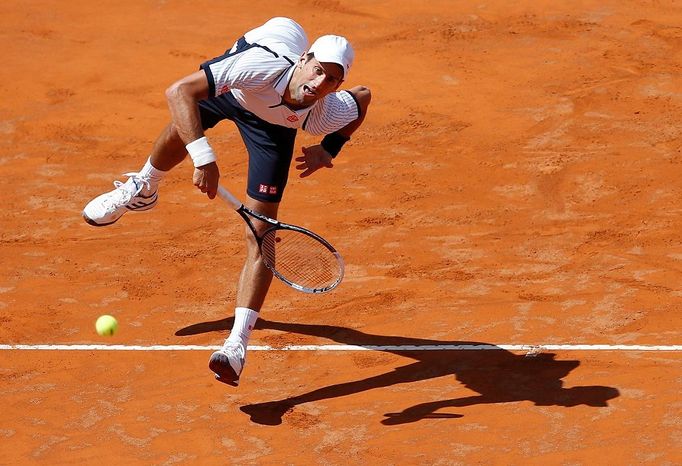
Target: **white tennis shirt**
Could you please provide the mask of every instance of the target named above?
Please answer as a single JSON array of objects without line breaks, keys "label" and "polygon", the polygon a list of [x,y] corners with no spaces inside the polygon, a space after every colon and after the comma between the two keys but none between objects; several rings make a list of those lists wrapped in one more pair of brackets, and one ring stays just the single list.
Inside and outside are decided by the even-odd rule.
[{"label": "white tennis shirt", "polygon": [[308,48],[308,39],[300,25],[288,18],[273,18],[261,26],[246,33],[243,38],[251,45],[238,50],[237,42],[227,54],[201,65],[209,81],[210,89],[215,97],[229,91],[243,107],[265,121],[278,125],[291,128],[300,128],[309,133],[316,135],[329,134],[342,128],[359,117],[358,104],[348,91],[339,91],[331,93],[309,107],[299,110],[292,110],[284,104],[282,98],[293,74],[296,62]]}]

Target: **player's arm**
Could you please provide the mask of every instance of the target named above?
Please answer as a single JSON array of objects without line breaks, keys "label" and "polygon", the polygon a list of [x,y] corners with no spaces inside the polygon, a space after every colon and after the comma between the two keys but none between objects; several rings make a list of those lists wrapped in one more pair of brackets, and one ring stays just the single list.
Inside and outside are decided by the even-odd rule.
[{"label": "player's arm", "polygon": [[301,163],[295,167],[302,171],[299,177],[307,177],[322,167],[333,168],[333,159],[339,152],[342,146],[349,140],[351,136],[362,124],[366,116],[371,99],[371,93],[368,87],[362,86],[357,86],[346,91],[352,95],[358,107],[358,114],[357,118],[339,129],[325,136],[321,144],[301,148],[304,155],[295,159]]},{"label": "player's arm", "polygon": [[212,199],[216,196],[219,177],[219,171],[213,151],[205,137],[200,118],[198,106],[199,101],[207,98],[209,93],[209,83],[204,71],[200,70],[181,79],[172,84],[166,91],[166,96],[173,124],[191,156],[195,167],[193,178],[194,185]]}]

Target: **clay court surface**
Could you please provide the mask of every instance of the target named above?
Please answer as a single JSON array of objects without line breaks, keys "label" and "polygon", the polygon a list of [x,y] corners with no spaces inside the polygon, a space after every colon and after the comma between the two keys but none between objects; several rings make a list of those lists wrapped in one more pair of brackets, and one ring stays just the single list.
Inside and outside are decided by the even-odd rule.
[{"label": "clay court surface", "polygon": [[[279,1],[222,2],[140,1],[94,2],[5,0],[0,6],[0,168],[3,208],[0,212],[0,324],[1,464],[317,464],[321,465],[492,464],[682,464],[682,264],[682,27],[682,8],[677,2],[611,1]],[[236,389],[215,381],[206,364],[212,348],[221,344],[231,326],[236,283],[243,258],[243,222],[220,201],[209,201],[191,185],[192,166],[187,160],[166,178],[155,210],[129,214],[112,227],[94,228],[81,221],[81,208],[124,173],[138,170],[169,116],[164,97],[166,86],[228,48],[240,34],[274,16],[291,16],[303,25],[311,39],[329,32],[347,35],[356,48],[356,62],[345,86],[367,85],[374,94],[369,116],[331,169],[301,180],[293,170],[279,217],[322,233],[342,252],[348,266],[345,281],[332,293],[311,297],[274,282],[252,343],[241,385]],[[229,121],[207,133],[219,155],[223,184],[243,198],[245,188],[246,152]],[[100,314],[116,315],[121,327],[113,338],[98,337],[93,324]],[[15,345],[126,345],[123,351],[62,347],[22,350]],[[299,146],[319,141],[301,132]],[[541,345],[574,345],[553,351]],[[292,345],[314,345],[308,349],[286,350]],[[627,349],[642,344],[651,351]]]}]

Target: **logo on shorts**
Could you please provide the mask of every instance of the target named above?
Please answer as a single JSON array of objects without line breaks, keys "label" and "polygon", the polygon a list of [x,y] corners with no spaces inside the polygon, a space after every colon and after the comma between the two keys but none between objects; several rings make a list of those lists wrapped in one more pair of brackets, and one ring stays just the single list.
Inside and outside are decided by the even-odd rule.
[{"label": "logo on shorts", "polygon": [[295,122],[299,121],[299,118],[295,115],[291,115],[286,119],[290,122]]},{"label": "logo on shorts", "polygon": [[277,194],[277,186],[272,186],[263,184],[259,184],[259,193],[261,193],[273,195]]}]

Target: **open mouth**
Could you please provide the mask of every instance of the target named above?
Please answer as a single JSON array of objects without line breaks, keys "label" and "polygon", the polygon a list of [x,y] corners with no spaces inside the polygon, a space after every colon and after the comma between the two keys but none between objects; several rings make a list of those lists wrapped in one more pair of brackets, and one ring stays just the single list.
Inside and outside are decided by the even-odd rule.
[{"label": "open mouth", "polygon": [[305,85],[303,87],[304,92],[306,95],[315,96],[316,94],[316,92],[312,90],[309,86]]}]

